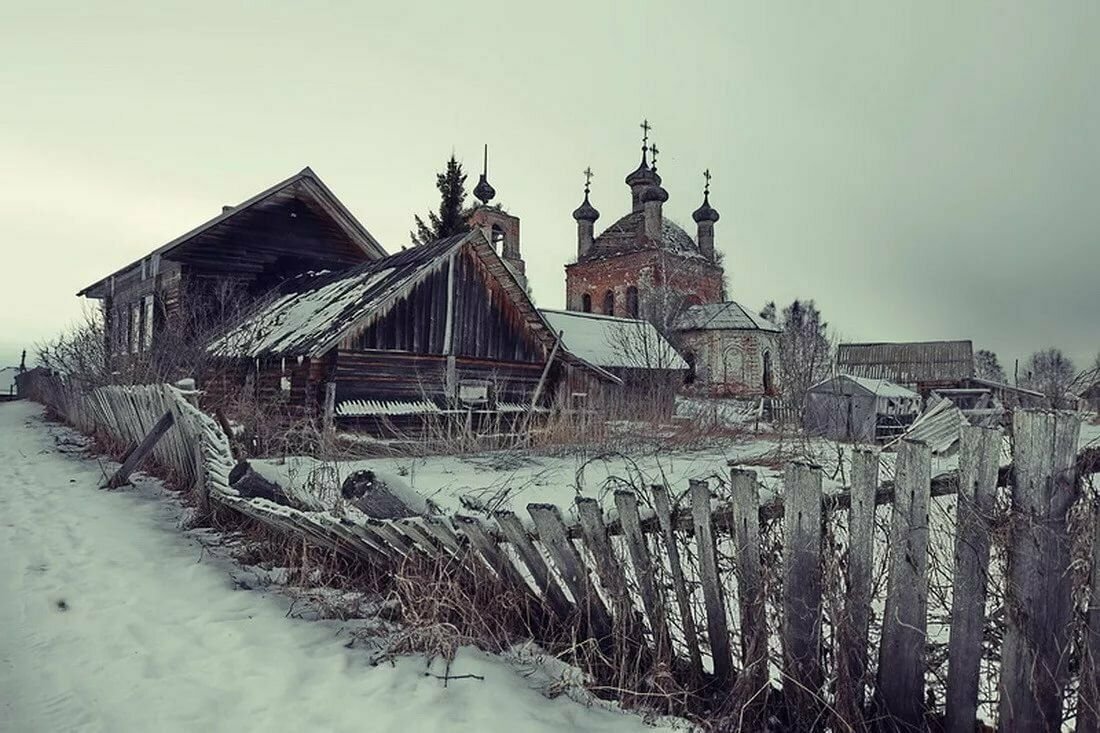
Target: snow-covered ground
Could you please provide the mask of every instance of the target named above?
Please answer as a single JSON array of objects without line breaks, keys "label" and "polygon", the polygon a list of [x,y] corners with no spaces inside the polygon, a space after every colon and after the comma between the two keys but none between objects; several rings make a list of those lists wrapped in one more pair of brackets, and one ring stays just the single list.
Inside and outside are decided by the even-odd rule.
[{"label": "snow-covered ground", "polygon": [[25,402],[0,405],[0,731],[422,731],[651,730],[636,716],[600,706],[586,707],[564,696],[551,700],[540,693],[548,680],[544,672],[525,674],[504,659],[465,649],[458,654],[450,674],[484,677],[454,680],[447,686],[426,672],[422,657],[371,667],[372,649],[353,641],[346,623],[295,619],[288,598],[274,590],[240,590],[233,577],[241,568],[200,541],[200,534],[179,529],[182,508],[152,480],[114,492],[96,490],[103,477],[96,461],[58,451],[54,435],[60,431],[43,423],[39,406]]}]

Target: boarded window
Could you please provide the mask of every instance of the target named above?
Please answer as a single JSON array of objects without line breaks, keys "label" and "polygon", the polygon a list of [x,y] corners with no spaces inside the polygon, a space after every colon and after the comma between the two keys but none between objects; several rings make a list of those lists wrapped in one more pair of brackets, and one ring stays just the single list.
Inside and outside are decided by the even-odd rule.
[{"label": "boarded window", "polygon": [[129,351],[134,354],[139,353],[141,345],[141,318],[142,314],[139,302],[129,304],[130,327],[129,336]]},{"label": "boarded window", "polygon": [[152,349],[155,318],[154,299],[154,295],[146,295],[143,300],[143,307],[144,311],[143,316],[142,347],[142,351],[148,351]]},{"label": "boarded window", "polygon": [[603,313],[610,316],[614,316],[614,294],[612,290],[608,290],[605,294],[603,301]]},{"label": "boarded window", "polygon": [[637,318],[639,313],[639,296],[637,287],[633,286],[629,286],[626,292],[626,304],[627,314],[633,318]]},{"label": "boarded window", "polygon": [[583,312],[592,312],[592,299],[590,294],[586,293],[582,295],[581,304],[581,308]]}]

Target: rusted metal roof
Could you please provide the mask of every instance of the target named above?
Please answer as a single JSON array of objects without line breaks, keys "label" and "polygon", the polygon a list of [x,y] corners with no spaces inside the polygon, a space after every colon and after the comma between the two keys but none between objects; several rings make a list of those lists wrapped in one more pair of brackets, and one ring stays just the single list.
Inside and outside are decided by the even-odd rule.
[{"label": "rusted metal roof", "polygon": [[837,352],[838,372],[873,379],[885,379],[901,384],[912,384],[922,382],[956,381],[974,377],[974,362],[972,342],[968,340],[948,341],[887,343],[855,343],[839,344]]}]

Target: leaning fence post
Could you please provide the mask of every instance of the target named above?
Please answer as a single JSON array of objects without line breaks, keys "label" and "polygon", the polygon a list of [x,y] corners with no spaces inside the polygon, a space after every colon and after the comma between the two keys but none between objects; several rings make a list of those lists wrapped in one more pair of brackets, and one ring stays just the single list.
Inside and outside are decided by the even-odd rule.
[{"label": "leaning fence post", "polygon": [[711,522],[710,492],[706,480],[691,480],[690,487],[693,527],[696,539],[700,577],[707,619],[708,639],[711,647],[714,673],[717,682],[721,687],[730,681],[732,674],[732,662],[725,604],[717,568],[716,545]]},{"label": "leaning fence post", "polygon": [[960,437],[958,489],[956,516],[955,561],[951,611],[947,685],[945,705],[946,712],[945,729],[948,733],[972,733],[976,725],[981,654],[985,622],[986,582],[989,562],[991,521],[994,509],[1002,435],[1001,429],[963,426]]},{"label": "leaning fence post", "polygon": [[1013,513],[1009,543],[1005,633],[1000,684],[999,722],[1004,730],[1058,730],[1061,724],[1062,694],[1068,673],[1068,626],[1071,614],[1070,540],[1066,513],[1079,496],[1075,462],[1081,421],[1074,413],[1020,410],[1014,414],[1014,478],[1012,486]]},{"label": "leaning fence post", "polygon": [[782,630],[784,698],[793,713],[796,730],[808,727],[817,715],[822,677],[820,663],[821,618],[822,604],[821,554],[822,532],[822,473],[820,467],[800,462],[786,465],[784,480],[784,560]]},{"label": "leaning fence post", "polygon": [[895,492],[890,531],[887,592],[880,645],[877,691],[882,713],[892,718],[896,727],[923,728],[928,558],[928,521],[931,481],[931,448],[924,443],[904,439],[899,447],[895,474]]},{"label": "leaning fence post", "polygon": [[641,526],[636,495],[631,491],[620,490],[615,492],[614,497],[625,542],[631,557],[644,610],[648,618],[653,638],[653,644],[658,660],[665,660],[671,653],[670,638],[663,607],[664,597],[656,580],[652,561]]},{"label": "leaning fence post", "polygon": [[847,589],[843,622],[839,631],[837,711],[846,722],[853,725],[862,720],[865,697],[864,690],[868,659],[868,639],[873,583],[873,547],[876,495],[878,484],[880,458],[878,450],[859,448],[853,451],[851,461],[851,490],[848,527],[848,544]]},{"label": "leaning fence post", "polygon": [[[1076,729],[1077,733],[1097,733],[1100,729],[1100,521],[1094,524],[1091,548],[1091,563],[1090,596],[1085,625],[1081,663],[1082,670],[1079,681]],[[1095,501],[1092,510],[1096,512]]]},{"label": "leaning fence post", "polygon": [[666,486],[654,484],[651,488],[655,512],[657,516],[665,546],[669,557],[669,567],[676,599],[680,615],[685,644],[688,649],[692,674],[696,680],[702,679],[703,674],[698,635],[679,553],[668,492]]}]

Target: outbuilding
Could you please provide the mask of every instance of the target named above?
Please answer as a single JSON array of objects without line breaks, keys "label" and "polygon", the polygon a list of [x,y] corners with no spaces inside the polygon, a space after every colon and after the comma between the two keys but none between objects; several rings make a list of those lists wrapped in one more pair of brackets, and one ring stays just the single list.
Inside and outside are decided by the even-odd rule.
[{"label": "outbuilding", "polygon": [[808,433],[833,439],[866,443],[887,440],[902,434],[921,412],[922,399],[918,393],[889,381],[844,375],[838,375],[812,386],[807,395],[804,426]]}]

